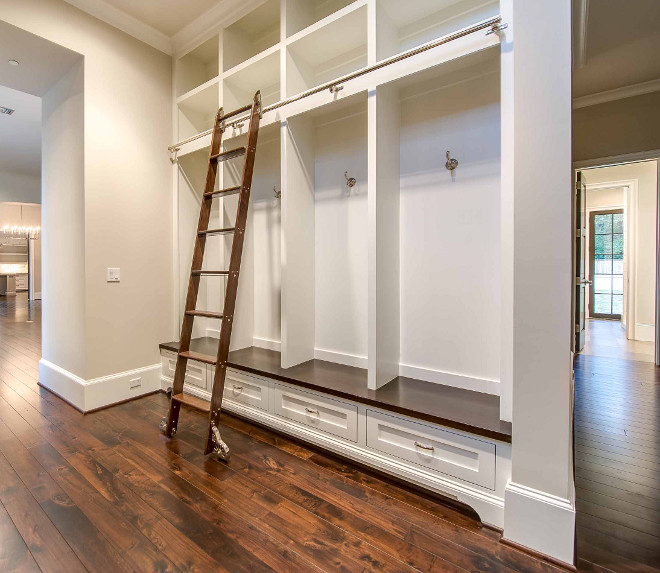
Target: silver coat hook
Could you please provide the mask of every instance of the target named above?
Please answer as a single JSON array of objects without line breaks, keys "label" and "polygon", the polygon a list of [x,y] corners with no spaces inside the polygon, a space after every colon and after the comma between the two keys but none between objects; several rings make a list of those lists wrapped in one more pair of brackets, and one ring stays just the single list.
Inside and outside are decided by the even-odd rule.
[{"label": "silver coat hook", "polygon": [[445,165],[446,169],[451,171],[453,172],[457,167],[459,163],[457,159],[453,158],[450,157],[450,151],[446,151],[446,156],[447,160]]},{"label": "silver coat hook", "polygon": [[353,177],[348,178],[348,173],[346,170],[344,174],[346,180],[346,184],[348,188],[348,192],[350,196],[350,194],[352,189],[356,184],[357,180]]}]

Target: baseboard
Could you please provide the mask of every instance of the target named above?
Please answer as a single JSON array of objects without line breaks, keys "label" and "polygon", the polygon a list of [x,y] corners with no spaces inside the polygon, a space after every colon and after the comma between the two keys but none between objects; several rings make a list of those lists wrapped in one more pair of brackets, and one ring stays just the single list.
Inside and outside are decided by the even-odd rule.
[{"label": "baseboard", "polygon": [[500,382],[496,380],[474,377],[466,375],[435,370],[406,364],[400,364],[399,369],[399,375],[429,382],[495,395],[500,395]]},{"label": "baseboard", "polygon": [[[39,363],[39,381],[41,386],[53,392],[79,410],[85,412],[95,410],[160,390],[160,375],[161,367],[160,363],[141,368],[92,379],[87,381],[64,369],[42,358]],[[140,386],[131,389],[131,381],[140,378]]]},{"label": "baseboard", "polygon": [[281,351],[281,342],[279,341],[261,338],[253,337],[253,346],[260,348],[271,350],[279,352]]},{"label": "baseboard", "polygon": [[503,540],[519,545],[554,559],[570,567],[574,559],[575,529],[575,507],[571,501],[509,481],[505,491],[504,534]]},{"label": "baseboard", "polygon": [[655,326],[651,324],[635,323],[635,340],[639,341],[652,342],[655,340]]},{"label": "baseboard", "polygon": [[40,292],[36,292],[34,295],[34,299],[37,300],[42,300],[42,293]]},{"label": "baseboard", "polygon": [[314,350],[314,357],[315,359],[327,361],[348,366],[351,366],[366,369],[368,368],[368,357],[361,356],[316,348]]}]

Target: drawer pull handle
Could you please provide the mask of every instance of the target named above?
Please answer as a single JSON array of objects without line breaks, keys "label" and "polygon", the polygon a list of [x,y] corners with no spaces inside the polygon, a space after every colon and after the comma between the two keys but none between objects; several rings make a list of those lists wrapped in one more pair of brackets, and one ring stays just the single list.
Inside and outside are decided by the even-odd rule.
[{"label": "drawer pull handle", "polygon": [[305,410],[308,414],[312,414],[319,415],[319,410],[313,410],[306,407]]},{"label": "drawer pull handle", "polygon": [[242,391],[243,389],[243,387],[241,386],[232,385],[233,390],[238,391]]},{"label": "drawer pull handle", "polygon": [[415,447],[425,450],[432,451],[434,451],[434,447],[432,446],[428,446],[415,441],[414,443]]}]

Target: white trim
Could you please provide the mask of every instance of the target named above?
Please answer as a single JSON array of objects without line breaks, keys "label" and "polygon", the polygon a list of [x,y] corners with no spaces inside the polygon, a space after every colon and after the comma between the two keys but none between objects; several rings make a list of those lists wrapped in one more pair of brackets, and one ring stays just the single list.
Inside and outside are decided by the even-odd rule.
[{"label": "white trim", "polygon": [[368,368],[368,357],[363,356],[316,348],[314,348],[314,358],[320,360],[332,362],[339,364],[366,369]]},{"label": "white trim", "polygon": [[34,299],[37,300],[41,300],[42,298],[42,293],[40,292],[36,292],[34,296]]},{"label": "white trim", "polygon": [[253,346],[260,348],[281,352],[281,342],[279,341],[257,337],[253,337]]},{"label": "white trim", "polygon": [[597,168],[636,162],[660,159],[660,149],[654,150],[609,156],[579,161],[573,163],[573,168],[579,170],[584,169]]},{"label": "white trim", "polygon": [[169,36],[136,18],[102,0],[64,0],[68,3],[102,21],[151,46],[156,49],[169,55],[172,55],[172,41]]},{"label": "white trim", "polygon": [[500,396],[500,381],[493,379],[481,378],[458,373],[454,373],[437,370],[406,364],[400,364],[399,369],[399,375],[444,385]]},{"label": "white trim", "polygon": [[652,324],[635,323],[634,328],[634,340],[638,341],[651,342],[655,341],[655,326]]},{"label": "white trim", "polygon": [[563,498],[510,481],[505,489],[505,506],[503,538],[542,553],[569,564],[573,564],[575,535],[575,508],[572,500]]},{"label": "white trim", "polygon": [[[41,385],[55,393],[78,409],[84,412],[99,408],[160,390],[161,363],[93,379],[87,381],[80,377],[42,358],[39,363],[39,381]],[[141,377],[141,385],[137,388],[130,389],[130,380]]]},{"label": "white trim", "polygon": [[579,97],[573,99],[573,109],[578,109],[618,100],[628,98],[660,91],[660,79],[657,79],[648,81],[588,95]]}]

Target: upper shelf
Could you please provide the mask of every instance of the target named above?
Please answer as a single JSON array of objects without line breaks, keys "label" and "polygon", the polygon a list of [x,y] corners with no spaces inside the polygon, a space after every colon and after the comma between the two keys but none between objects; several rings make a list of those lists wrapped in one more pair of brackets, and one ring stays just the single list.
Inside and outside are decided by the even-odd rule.
[{"label": "upper shelf", "polygon": [[176,96],[180,97],[196,89],[219,75],[219,36],[214,36],[182,57],[177,61],[176,74]]},{"label": "upper shelf", "polygon": [[286,36],[290,37],[322,20],[327,17],[351,4],[355,0],[286,0]]},{"label": "upper shelf", "polygon": [[269,49],[261,55],[235,67],[226,74],[223,79],[223,105],[226,110],[230,111],[250,102],[256,90],[261,90],[262,104],[266,106],[276,102],[280,99],[280,53],[278,49]]},{"label": "upper shelf", "polygon": [[403,2],[399,0],[376,0],[377,18],[376,47],[377,60],[380,60],[421,45],[479,22],[498,15],[499,11],[499,0],[416,0],[412,2]]},{"label": "upper shelf", "polygon": [[352,9],[339,12],[291,37],[287,42],[287,97],[315,87],[328,81],[367,66],[367,6],[365,1],[361,0],[350,5]]},{"label": "upper shelf", "polygon": [[280,42],[280,0],[269,0],[225,29],[223,36],[223,71],[227,71]]}]

